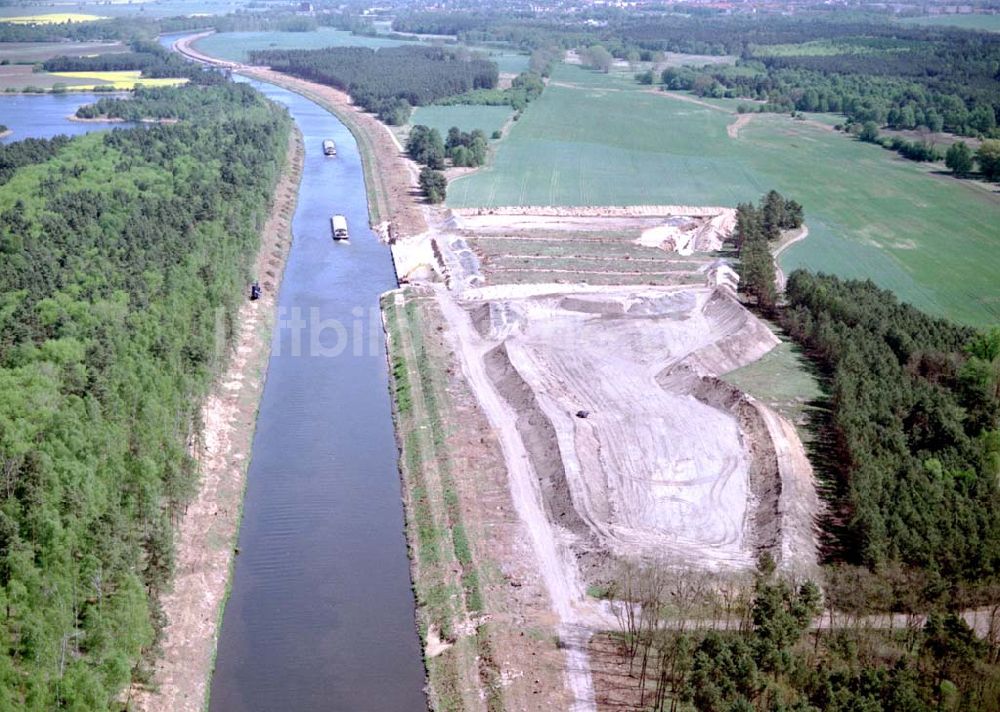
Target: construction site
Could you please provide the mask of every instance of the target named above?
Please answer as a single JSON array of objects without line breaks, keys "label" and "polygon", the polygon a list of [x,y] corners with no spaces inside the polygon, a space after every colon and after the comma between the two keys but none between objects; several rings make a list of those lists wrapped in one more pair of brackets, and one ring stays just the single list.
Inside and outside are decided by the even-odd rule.
[{"label": "construction site", "polygon": [[[726,577],[752,571],[761,555],[769,553],[781,570],[799,578],[816,572],[819,501],[796,423],[726,380],[726,375],[756,362],[781,343],[775,333],[741,303],[727,240],[735,224],[735,210],[720,207],[634,206],[594,208],[504,207],[478,210],[427,209],[428,231],[396,240],[392,247],[403,289],[393,297],[389,354],[398,353],[401,341],[421,340],[424,363],[394,363],[397,385],[401,366],[424,371],[424,394],[432,391],[442,429],[435,451],[439,466],[458,446],[472,456],[469,469],[454,470],[459,502],[449,509],[478,523],[465,578],[471,566],[499,569],[499,579],[479,575],[487,601],[464,610],[478,641],[486,629],[502,641],[505,617],[490,606],[491,593],[513,616],[511,630],[530,620],[548,621],[564,660],[546,683],[536,677],[531,695],[549,695],[553,704],[572,709],[599,709],[592,668],[591,636],[616,628],[614,591],[621,566],[653,566]],[[498,686],[510,708],[517,708],[523,659],[503,657],[501,642],[488,657],[473,649],[483,687]],[[497,484],[500,502],[484,510],[479,495],[487,480]],[[405,417],[400,422],[405,480],[418,463],[407,456]],[[470,413],[448,417],[447,401],[461,395]],[[459,656],[463,636],[453,633],[440,649]],[[413,563],[419,596],[422,576],[420,561]],[[445,515],[441,528],[455,524]]]}]

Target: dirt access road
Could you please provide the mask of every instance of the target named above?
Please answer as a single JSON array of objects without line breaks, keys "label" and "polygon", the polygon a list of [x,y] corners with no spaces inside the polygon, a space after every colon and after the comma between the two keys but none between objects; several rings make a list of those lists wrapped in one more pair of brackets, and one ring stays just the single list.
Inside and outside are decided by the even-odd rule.
[{"label": "dirt access road", "polygon": [[603,627],[611,623],[610,617],[601,621],[597,609],[584,610],[585,592],[567,543],[551,525],[542,509],[538,478],[516,427],[517,415],[500,395],[486,372],[484,359],[486,351],[493,346],[479,337],[468,316],[449,294],[439,288],[436,295],[439,308],[450,326],[453,346],[459,354],[463,372],[503,449],[514,506],[522,522],[527,527],[537,563],[552,605],[559,619],[559,631],[567,656],[567,680],[574,699],[573,710],[593,710],[594,694],[587,656],[586,647],[591,626]]}]

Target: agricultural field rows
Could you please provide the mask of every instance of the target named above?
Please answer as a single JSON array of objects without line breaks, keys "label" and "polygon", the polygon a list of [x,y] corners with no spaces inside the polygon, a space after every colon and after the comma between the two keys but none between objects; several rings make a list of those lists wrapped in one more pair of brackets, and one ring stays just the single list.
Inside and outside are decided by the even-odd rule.
[{"label": "agricultural field rows", "polygon": [[189,80],[182,78],[160,78],[142,77],[140,71],[123,70],[122,71],[88,72],[55,72],[50,75],[62,79],[67,79],[75,81],[90,82],[77,88],[81,89],[93,89],[98,86],[111,86],[116,89],[125,90],[130,89],[137,85],[148,87],[174,86],[185,83]]},{"label": "agricultural field rows", "polygon": [[128,48],[121,42],[8,42],[0,44],[0,61],[6,61],[12,64],[23,63],[29,64],[43,61],[59,56],[78,56],[98,54],[109,54],[127,52]]},{"label": "agricultural field rows", "polygon": [[449,129],[457,126],[461,131],[470,132],[476,129],[481,129],[489,136],[496,130],[500,129],[512,115],[512,108],[507,106],[464,105],[432,106],[416,107],[411,117],[410,125],[424,125],[437,129],[444,138]]},{"label": "agricultural field rows", "polygon": [[142,77],[140,71],[134,70],[95,72],[32,72],[31,67],[26,65],[0,66],[0,90],[18,91],[30,88],[50,91],[60,85],[67,90],[76,91],[91,91],[98,87],[117,90],[128,90],[137,85],[148,87],[173,86],[187,82],[185,78],[158,78]]},{"label": "agricultural field rows", "polygon": [[509,236],[466,236],[465,240],[477,256],[481,270],[489,283],[506,283],[517,284],[554,282],[599,285],[615,284],[656,285],[701,284],[705,282],[705,270],[711,260],[705,257],[678,258],[657,248],[636,244],[640,234],[639,230],[588,234],[541,231]]},{"label": "agricultural field rows", "polygon": [[102,16],[82,13],[44,13],[46,14],[23,15],[0,17],[0,22],[9,22],[15,24],[35,24],[39,25],[56,24],[71,22],[75,23],[84,22],[90,22],[107,18]]},{"label": "agricultural field rows", "polygon": [[516,205],[614,205],[647,204],[737,205],[773,188],[804,204],[811,236],[781,255],[786,271],[800,266],[850,277],[870,278],[924,310],[978,326],[1000,319],[1000,256],[996,249],[1000,200],[981,188],[936,174],[874,146],[854,141],[830,130],[777,115],[757,115],[732,138],[726,129],[737,117],[721,106],[712,108],[654,91],[646,91],[618,76],[610,77],[573,66],[561,66],[540,100],[533,103],[497,148],[491,166],[453,181],[448,190],[448,204],[453,207]]}]

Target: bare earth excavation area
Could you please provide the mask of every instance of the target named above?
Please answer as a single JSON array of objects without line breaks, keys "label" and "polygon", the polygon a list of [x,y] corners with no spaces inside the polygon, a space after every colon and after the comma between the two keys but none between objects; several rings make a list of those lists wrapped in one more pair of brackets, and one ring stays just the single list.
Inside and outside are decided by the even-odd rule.
[{"label": "bare earth excavation area", "polygon": [[718,571],[751,570],[761,553],[770,552],[783,570],[805,574],[816,566],[815,518],[820,507],[808,461],[793,424],[721,378],[728,372],[754,362],[778,344],[777,336],[735,298],[736,276],[720,251],[735,222],[731,209],[682,206],[639,206],[623,208],[506,208],[452,211],[430,216],[428,232],[393,245],[400,273],[414,281],[439,280],[434,290],[461,371],[501,444],[513,502],[526,531],[554,610],[567,659],[567,683],[578,709],[595,709],[585,642],[592,632],[615,627],[608,607],[585,594],[588,587],[610,584],[622,560]]},{"label": "bare earth excavation area", "polygon": [[[768,420],[781,423],[777,416],[716,377],[756,360],[778,343],[775,335],[738,303],[727,287],[555,290],[526,298],[496,299],[465,291],[462,301],[482,338],[491,346],[482,358],[493,385],[516,414],[519,433],[539,482],[546,516],[577,552],[586,572],[601,578],[608,555],[707,567],[752,567],[760,551],[771,551],[784,565],[801,569],[813,562],[812,507],[795,509],[782,492],[800,489],[784,479],[809,478],[804,457],[780,466],[777,452],[797,454],[793,430],[768,429]],[[797,546],[782,546],[790,538]]]}]

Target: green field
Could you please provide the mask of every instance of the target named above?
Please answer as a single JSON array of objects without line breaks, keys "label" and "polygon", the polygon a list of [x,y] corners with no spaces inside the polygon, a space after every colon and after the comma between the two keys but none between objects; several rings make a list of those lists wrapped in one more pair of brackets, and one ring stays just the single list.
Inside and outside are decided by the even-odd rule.
[{"label": "green field", "polygon": [[775,115],[758,115],[732,140],[725,131],[736,115],[639,89],[618,79],[573,67],[560,67],[553,82],[497,147],[494,162],[482,171],[454,180],[448,191],[448,204],[455,207],[522,205],[668,204],[737,205],[774,188],[804,203],[811,235],[782,254],[785,269],[802,266],[852,277],[869,277],[923,309],[977,325],[1000,322],[1000,201],[981,189],[944,176],[928,175],[927,170],[879,147],[857,142],[837,133]]},{"label": "green field", "polygon": [[437,128],[444,138],[451,127],[456,126],[461,130],[469,132],[475,129],[482,129],[488,137],[496,130],[500,129],[514,111],[508,106],[452,105],[454,106],[434,106],[418,107],[414,110],[410,123],[414,125],[422,124],[433,128]]},{"label": "green field", "polygon": [[906,18],[899,21],[904,23],[928,26],[948,26],[960,28],[993,32],[1000,32],[1000,14],[988,15],[978,14],[974,15],[942,15]]},{"label": "green field", "polygon": [[[277,31],[217,33],[197,41],[194,46],[199,50],[209,55],[232,61],[246,62],[249,50],[276,49],[318,49],[328,47],[357,46],[374,48],[391,47],[407,44],[417,44],[418,40],[412,42],[384,37],[369,37],[331,28],[322,27],[313,32],[285,32]],[[487,55],[489,59],[497,63],[500,73],[519,73],[528,69],[529,55],[486,47],[471,47],[470,49]]]},{"label": "green field", "polygon": [[128,48],[121,42],[9,42],[0,44],[0,62],[5,60],[11,64],[40,62],[58,56],[78,56],[126,52]]},{"label": "green field", "polygon": [[408,43],[391,39],[354,35],[347,31],[323,27],[313,32],[282,32],[278,31],[218,33],[206,37],[197,41],[193,46],[208,55],[232,61],[247,62],[249,50],[278,49],[317,49],[329,47],[358,46],[375,48],[399,46]]},{"label": "green field", "polygon": [[748,393],[776,411],[798,427],[800,435],[807,439],[812,436],[812,430],[807,426],[810,414],[825,396],[814,368],[798,346],[788,340],[787,336],[779,336],[783,342],[751,364],[724,374],[723,379]]},{"label": "green field", "polygon": [[486,55],[488,59],[495,62],[498,66],[498,71],[502,73],[517,74],[528,70],[529,67],[530,55],[486,47],[472,46],[469,49]]}]

